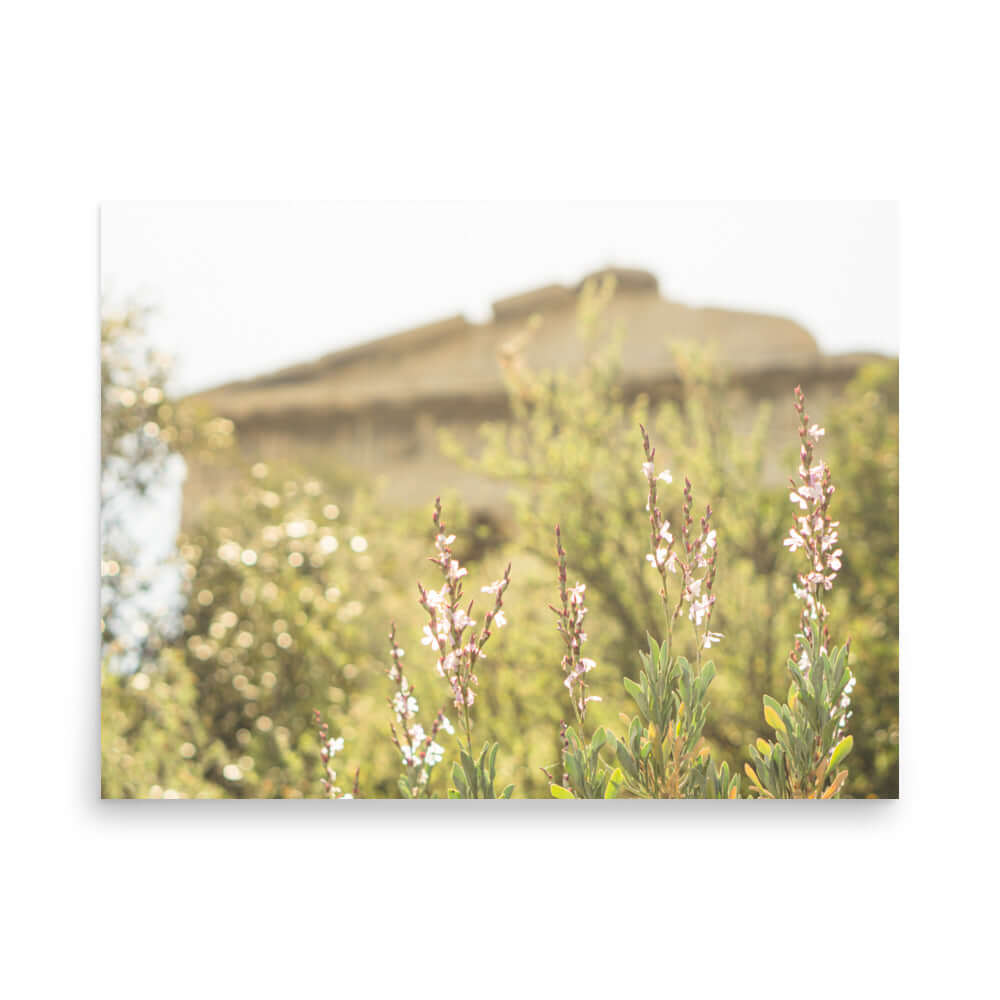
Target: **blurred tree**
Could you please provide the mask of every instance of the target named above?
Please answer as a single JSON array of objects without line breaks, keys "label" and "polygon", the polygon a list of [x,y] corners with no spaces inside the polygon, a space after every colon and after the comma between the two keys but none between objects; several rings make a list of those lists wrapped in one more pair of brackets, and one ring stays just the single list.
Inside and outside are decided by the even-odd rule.
[{"label": "blurred tree", "polygon": [[179,629],[183,605],[183,564],[175,550],[186,465],[179,449],[195,447],[206,453],[229,446],[233,424],[223,419],[211,419],[191,405],[179,406],[167,397],[170,360],[147,345],[145,326],[150,310],[132,304],[119,311],[105,309],[101,325],[102,412],[101,417],[101,626],[104,657],[114,670],[136,670],[147,656],[155,654]]}]

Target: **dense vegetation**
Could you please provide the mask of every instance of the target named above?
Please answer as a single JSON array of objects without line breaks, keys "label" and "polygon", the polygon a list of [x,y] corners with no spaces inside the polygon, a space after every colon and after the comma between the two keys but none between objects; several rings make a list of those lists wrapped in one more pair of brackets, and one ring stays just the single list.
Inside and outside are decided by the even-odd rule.
[{"label": "dense vegetation", "polygon": [[[102,702],[103,794],[107,796],[322,796],[356,788],[361,796],[503,794],[522,796],[821,794],[892,796],[898,790],[898,366],[880,363],[863,369],[829,418],[820,445],[837,487],[826,500],[839,529],[836,587],[822,598],[833,641],[811,628],[793,589],[804,556],[786,543],[799,508],[763,474],[770,413],[762,406],[752,432],[740,433],[729,422],[725,379],[711,359],[679,358],[683,380],[675,400],[653,406],[647,398],[625,401],[614,340],[604,335],[603,306],[612,289],[589,287],[580,300],[580,330],[591,356],[579,373],[536,373],[508,363],[512,422],[483,427],[483,449],[471,456],[446,439],[445,449],[495,479],[513,503],[514,528],[503,535],[472,527],[459,497],[445,495],[446,528],[425,509],[408,514],[378,509],[367,488],[337,469],[241,468],[225,422],[189,412],[165,399],[163,371],[114,363],[119,344],[141,331],[141,313],[113,317],[105,325],[105,455],[120,456],[130,435],[148,435],[161,465],[177,450],[236,465],[239,485],[198,512],[195,525],[159,567],[179,566],[185,607],[171,626],[167,607],[137,645],[114,631],[131,596],[118,587],[129,561],[105,529]],[[463,576],[480,630],[455,619]],[[667,573],[667,535],[688,567]],[[835,769],[852,745],[846,784]],[[654,465],[670,467],[676,482],[650,475]],[[801,464],[789,440],[788,475]],[[121,659],[126,644],[139,661]]]}]

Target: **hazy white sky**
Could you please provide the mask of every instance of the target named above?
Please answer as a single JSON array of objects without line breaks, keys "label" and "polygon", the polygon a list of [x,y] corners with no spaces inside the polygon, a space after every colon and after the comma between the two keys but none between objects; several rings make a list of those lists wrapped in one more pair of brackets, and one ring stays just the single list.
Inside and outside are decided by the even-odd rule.
[{"label": "hazy white sky", "polygon": [[683,302],[772,312],[791,317],[809,329],[828,353],[864,349],[898,354],[898,218],[894,202],[641,202],[514,203],[494,202],[164,203],[106,203],[101,209],[101,266],[103,291],[111,303],[135,296],[159,309],[149,328],[153,343],[176,356],[174,389],[188,391],[264,372],[358,342],[460,312],[475,320],[488,319],[490,301],[551,282],[574,283],[586,272],[611,264],[644,268],[657,274],[663,294]]}]

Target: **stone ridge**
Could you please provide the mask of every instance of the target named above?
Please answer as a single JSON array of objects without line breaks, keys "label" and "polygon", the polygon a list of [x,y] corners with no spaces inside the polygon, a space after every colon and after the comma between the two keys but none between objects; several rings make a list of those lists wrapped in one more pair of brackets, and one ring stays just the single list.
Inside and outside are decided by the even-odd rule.
[{"label": "stone ridge", "polygon": [[549,285],[496,301],[492,321],[477,325],[458,315],[327,354],[315,360],[199,393],[198,397],[238,422],[274,419],[289,410],[354,413],[382,405],[393,408],[424,405],[477,395],[488,400],[506,393],[499,356],[519,342],[524,363],[535,369],[574,369],[584,361],[585,349],[576,334],[576,298],[585,281],[612,274],[617,282],[616,293],[607,311],[608,327],[620,326],[625,332],[622,348],[625,379],[639,383],[668,379],[675,374],[673,347],[686,342],[712,352],[736,377],[820,362],[821,352],[808,331],[785,318],[714,308],[694,308],[661,297],[656,277],[645,271],[617,268],[589,274],[575,286]]},{"label": "stone ridge", "polygon": [[[195,397],[236,423],[242,451],[249,460],[281,463],[292,460],[307,468],[321,468],[332,459],[376,479],[393,469],[380,494],[398,506],[425,505],[444,489],[459,489],[473,511],[503,521],[511,515],[503,492],[495,484],[455,464],[441,452],[437,432],[444,427],[468,450],[478,449],[480,423],[512,418],[504,367],[572,371],[584,364],[589,349],[578,334],[576,298],[585,281],[608,274],[607,270],[588,276],[575,286],[550,285],[495,301],[491,322],[477,324],[457,315],[325,355],[314,361],[200,393]],[[663,297],[656,278],[645,271],[613,269],[617,289],[602,320],[602,335],[619,331],[624,395],[627,400],[645,393],[654,403],[681,398],[675,348],[689,346],[713,358],[730,377],[730,410],[735,426],[749,430],[762,400],[775,404],[765,477],[779,483],[788,475],[781,458],[797,432],[789,393],[799,383],[809,395],[811,412],[819,421],[863,362],[879,355],[823,355],[810,333],[791,319],[712,307],[692,307]],[[225,473],[192,462],[185,492],[185,517],[198,508],[199,500],[223,488]]]}]

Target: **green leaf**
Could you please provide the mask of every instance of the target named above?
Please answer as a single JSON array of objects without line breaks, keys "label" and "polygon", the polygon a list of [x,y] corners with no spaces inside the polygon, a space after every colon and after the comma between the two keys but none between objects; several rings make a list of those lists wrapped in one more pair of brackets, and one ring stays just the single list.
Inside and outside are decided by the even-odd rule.
[{"label": "green leaf", "polygon": [[624,777],[621,768],[616,768],[609,778],[604,794],[604,799],[611,799],[616,798],[620,789],[624,783]]},{"label": "green leaf", "polygon": [[554,799],[574,799],[575,797],[571,791],[560,785],[554,783],[550,785],[550,793]]},{"label": "green leaf", "polygon": [[647,632],[647,639],[650,655],[654,660],[654,662],[658,662],[661,658],[661,647],[656,642],[654,638]]},{"label": "green leaf", "polygon": [[577,790],[582,790],[585,785],[584,771],[576,754],[567,754],[564,758],[564,762],[566,769],[569,773],[571,781]]},{"label": "green leaf", "polygon": [[511,798],[515,786],[513,783],[506,786],[503,790],[501,794],[500,798],[505,800]]},{"label": "green leaf", "polygon": [[787,729],[783,721],[777,711],[769,705],[766,705],[764,709],[764,716],[769,725],[776,730],[787,733]]},{"label": "green leaf", "polygon": [[616,745],[616,754],[619,761],[625,770],[633,780],[638,780],[638,770],[635,762],[624,743],[618,742]]},{"label": "green leaf", "polygon": [[838,743],[832,754],[829,766],[829,771],[833,772],[838,763],[848,756],[853,748],[853,735],[847,735]]},{"label": "green leaf", "polygon": [[700,680],[703,692],[707,691],[709,686],[716,675],[716,669],[713,661],[709,661],[703,668],[700,676]]},{"label": "green leaf", "polygon": [[477,771],[476,766],[471,757],[464,749],[460,754],[462,767],[467,781],[467,786],[473,797],[475,796],[477,788]]}]

